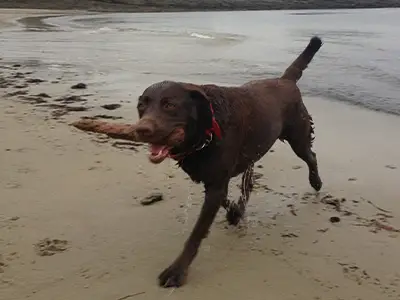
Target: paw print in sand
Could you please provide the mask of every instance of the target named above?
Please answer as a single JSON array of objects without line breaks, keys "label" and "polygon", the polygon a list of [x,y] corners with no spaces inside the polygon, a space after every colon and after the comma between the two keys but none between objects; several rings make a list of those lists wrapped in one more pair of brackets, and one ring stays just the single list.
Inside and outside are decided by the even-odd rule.
[{"label": "paw print in sand", "polygon": [[58,253],[63,252],[68,249],[68,241],[64,240],[56,239],[51,239],[47,238],[45,239],[40,241],[33,246],[35,246],[36,254],[40,256],[51,256]]}]

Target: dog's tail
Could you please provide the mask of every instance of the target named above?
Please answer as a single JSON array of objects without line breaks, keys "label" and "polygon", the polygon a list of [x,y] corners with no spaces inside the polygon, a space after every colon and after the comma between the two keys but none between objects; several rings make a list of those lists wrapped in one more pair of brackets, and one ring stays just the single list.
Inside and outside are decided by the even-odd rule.
[{"label": "dog's tail", "polygon": [[301,77],[303,72],[311,61],[322,45],[322,41],[319,37],[315,36],[311,38],[309,43],[302,53],[298,56],[296,60],[287,68],[281,78],[291,80],[297,82]]}]

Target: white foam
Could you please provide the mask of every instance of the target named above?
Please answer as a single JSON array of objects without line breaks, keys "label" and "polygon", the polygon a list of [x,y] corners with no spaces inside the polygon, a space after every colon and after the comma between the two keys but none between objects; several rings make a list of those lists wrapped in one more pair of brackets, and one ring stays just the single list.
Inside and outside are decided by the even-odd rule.
[{"label": "white foam", "polygon": [[94,30],[87,31],[84,33],[90,34],[105,33],[110,32],[116,30],[108,27],[101,27],[101,28]]},{"label": "white foam", "polygon": [[212,36],[206,35],[197,33],[193,32],[195,33],[191,33],[190,36],[203,39],[216,39]]}]

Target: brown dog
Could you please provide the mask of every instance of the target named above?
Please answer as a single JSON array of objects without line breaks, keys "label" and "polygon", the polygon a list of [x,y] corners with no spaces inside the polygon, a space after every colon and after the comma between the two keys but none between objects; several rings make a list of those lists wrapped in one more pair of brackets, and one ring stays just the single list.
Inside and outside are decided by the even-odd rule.
[{"label": "brown dog", "polygon": [[[207,234],[220,207],[227,209],[227,218],[230,224],[236,225],[243,216],[252,187],[253,164],[264,156],[278,138],[288,142],[297,156],[307,163],[309,170],[309,181],[314,190],[320,190],[322,183],[318,173],[316,154],[312,151],[313,131],[313,122],[307,111],[296,83],[322,44],[321,38],[313,37],[305,49],[280,78],[259,80],[253,81],[237,87],[227,87],[212,85],[199,85],[166,81],[154,84],[147,88],[139,98],[137,107],[140,118],[134,129],[137,140],[151,145],[150,162],[159,163],[169,156],[178,161],[179,166],[196,182],[205,184],[205,199],[198,220],[181,253],[172,264],[159,275],[159,284],[164,287],[178,287],[184,284],[189,267],[196,255],[202,240]],[[231,178],[243,173],[240,199],[237,204],[227,201],[228,184]]]}]

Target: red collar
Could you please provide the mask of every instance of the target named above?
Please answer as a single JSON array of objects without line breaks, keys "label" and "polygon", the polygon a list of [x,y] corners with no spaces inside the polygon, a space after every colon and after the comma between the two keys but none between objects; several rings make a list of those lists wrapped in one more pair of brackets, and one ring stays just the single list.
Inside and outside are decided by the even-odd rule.
[{"label": "red collar", "polygon": [[181,153],[179,153],[175,155],[169,155],[169,157],[175,160],[180,161],[181,161],[188,156],[188,155],[205,148],[206,147],[210,144],[213,139],[214,135],[219,139],[223,138],[222,137],[222,134],[221,129],[215,117],[215,116],[212,104],[210,102],[210,110],[212,117],[212,123],[211,127],[205,130],[206,137],[206,141],[202,144],[192,149],[187,152]]},{"label": "red collar", "polygon": [[215,118],[214,112],[211,102],[210,104],[210,109],[212,117],[212,127],[206,130],[206,134],[209,136],[213,134],[215,134],[220,140],[222,137],[221,130],[219,125]]}]

